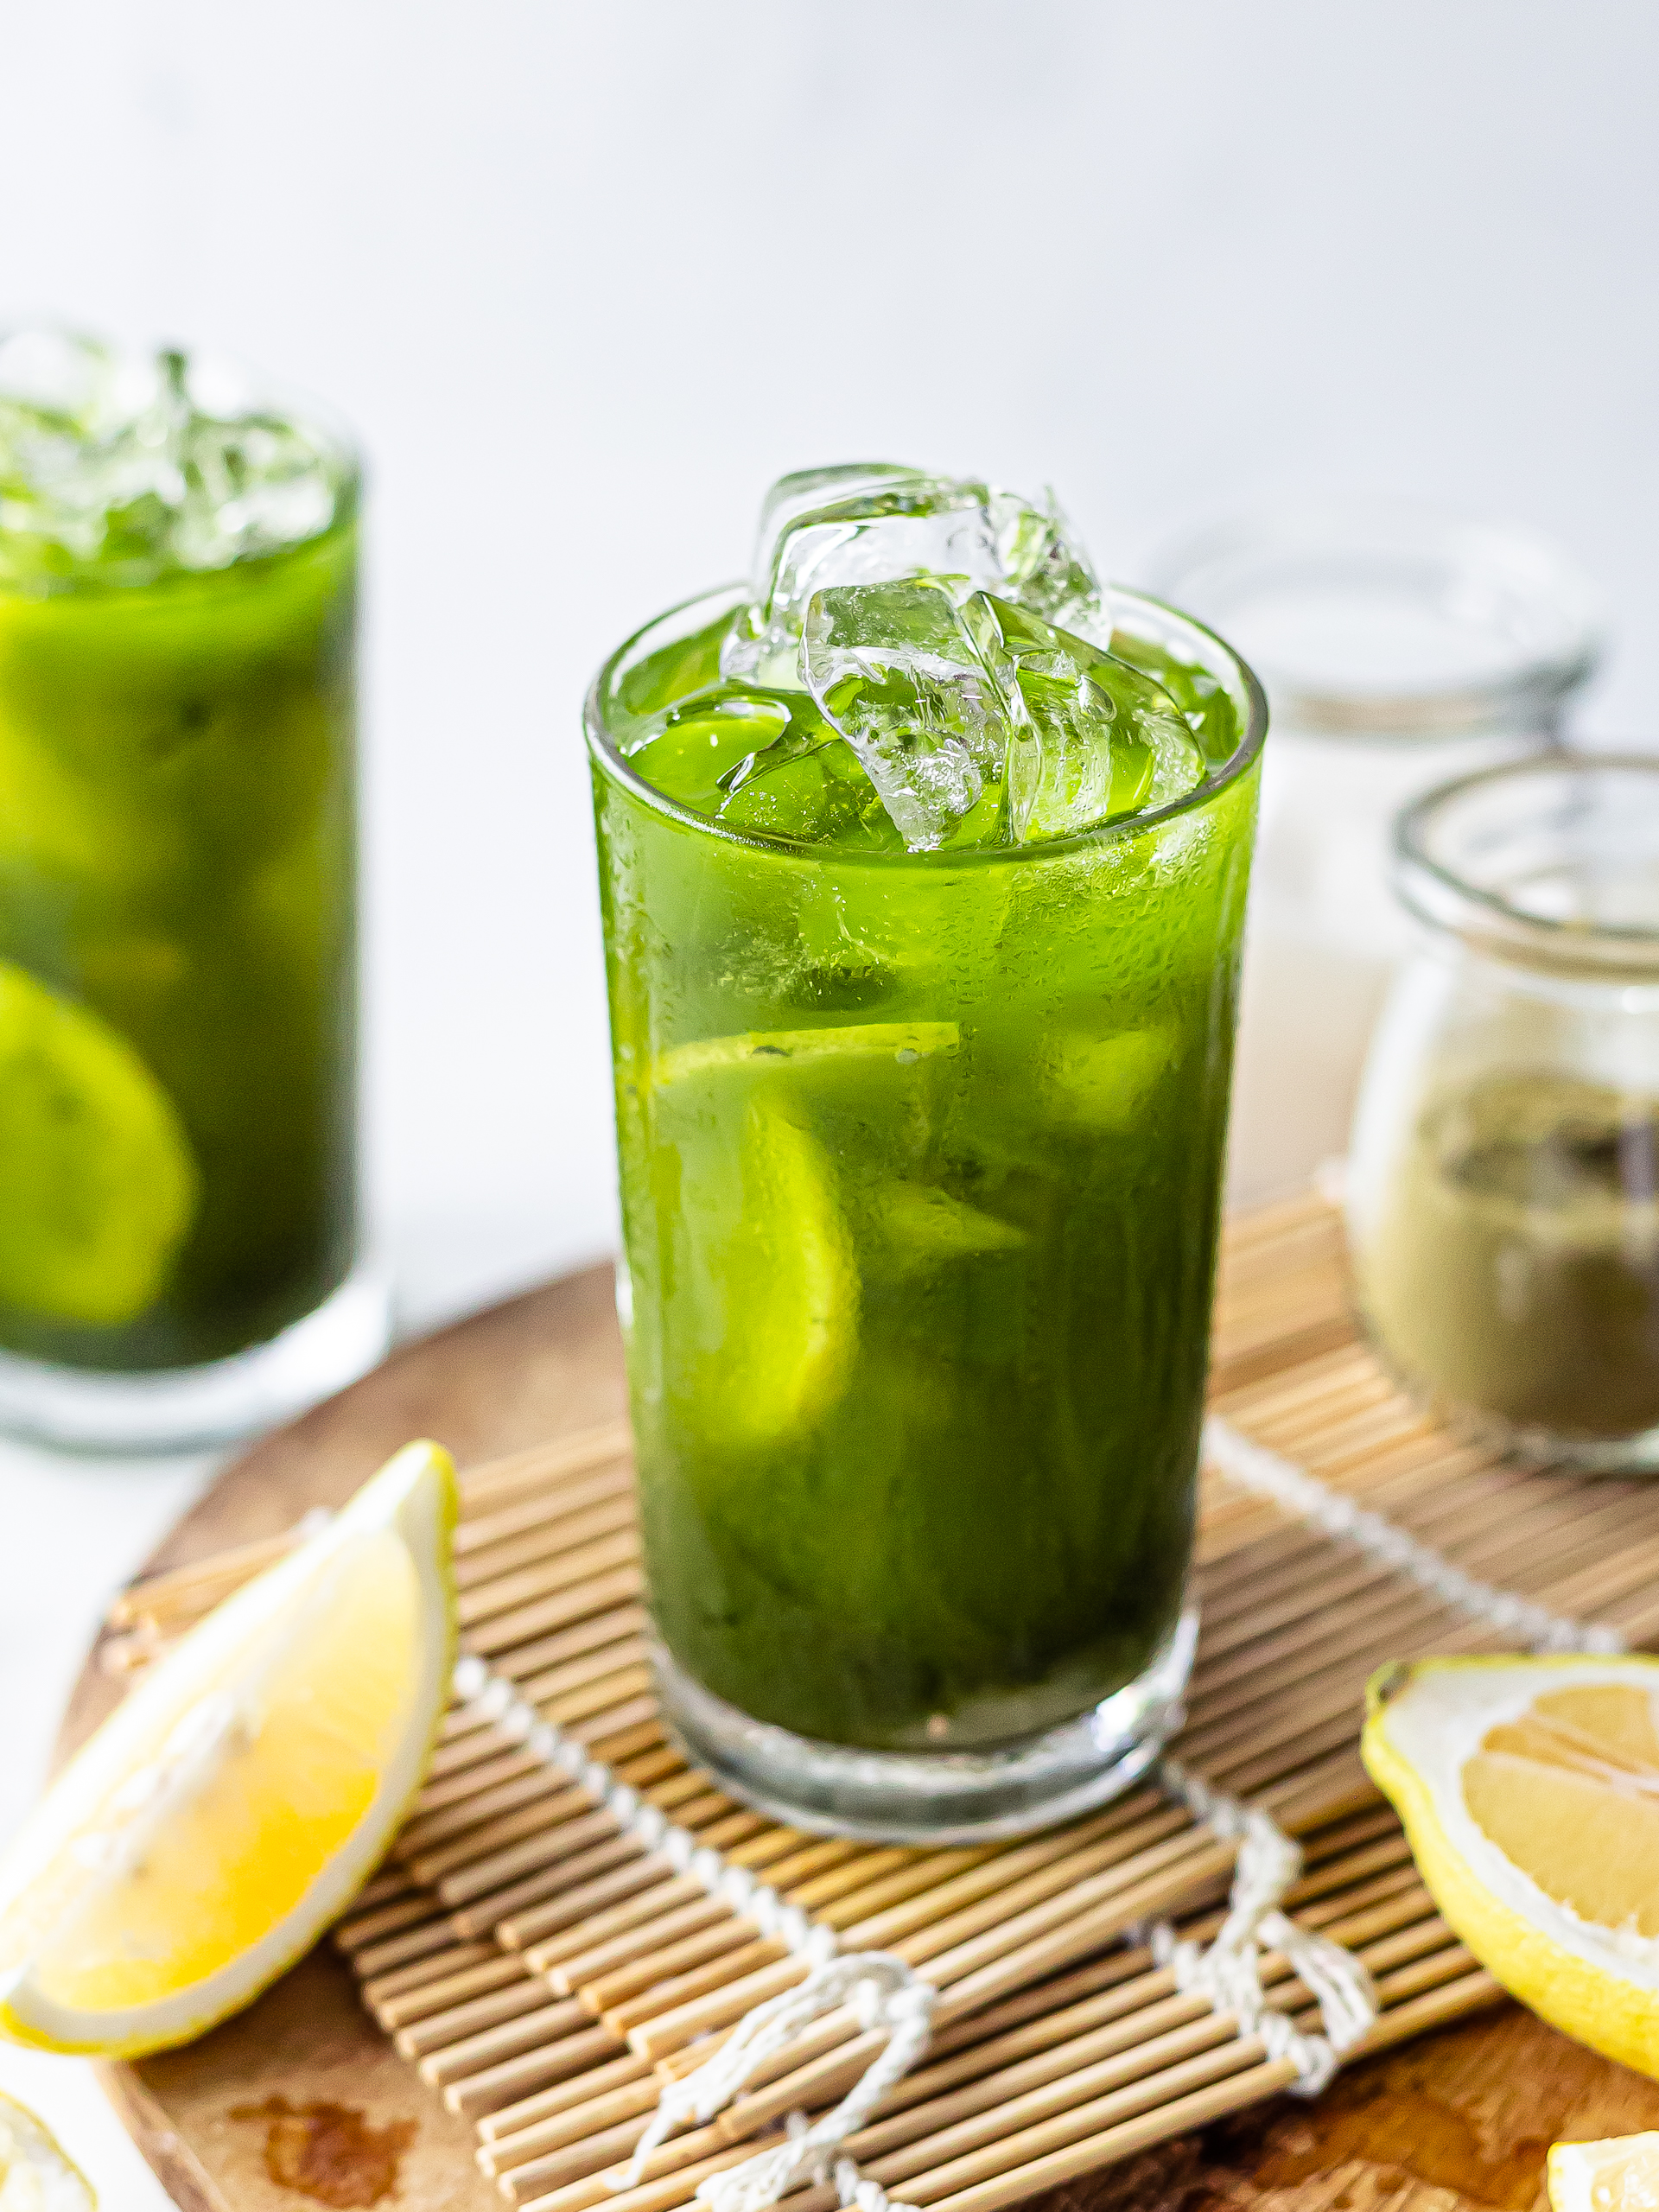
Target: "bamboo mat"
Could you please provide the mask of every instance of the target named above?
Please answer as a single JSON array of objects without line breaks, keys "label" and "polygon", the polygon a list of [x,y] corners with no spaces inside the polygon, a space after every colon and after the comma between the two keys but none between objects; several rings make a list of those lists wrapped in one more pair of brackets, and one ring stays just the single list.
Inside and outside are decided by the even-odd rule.
[{"label": "bamboo mat", "polygon": [[[652,1803],[836,1931],[844,1948],[894,1951],[942,1991],[931,2050],[846,2146],[872,2177],[916,2206],[990,2212],[1284,2090],[1295,2069],[1158,1967],[1131,1932],[1154,1914],[1201,1936],[1218,1927],[1235,1850],[1148,1786],[1041,1836],[969,1850],[891,1849],[795,1832],[725,1797],[664,1738],[646,1670],[626,1433],[608,1427],[471,1471],[456,1542],[463,1645]],[[673,2212],[791,2112],[835,2102],[881,2045],[848,2011],[831,2014],[763,2071],[719,2120],[671,2138],[632,2189],[611,2185],[665,2082],[691,2069],[747,2009],[804,1977],[801,1961],[629,1835],[585,1792],[478,1713],[457,1707],[393,1856],[336,1931],[371,2012],[430,2088],[476,2125],[480,2165],[520,2212]],[[1498,1648],[1492,1633],[1377,1562],[1295,1522],[1206,1470],[1197,1571],[1204,1625],[1179,1757],[1216,1787],[1265,1806],[1306,1853],[1289,1909],[1367,1962],[1384,2008],[1362,2049],[1382,2048],[1489,2004],[1500,1993],[1441,1922],[1355,1748],[1363,1681],[1390,1657]],[[1347,1312],[1338,1216],[1313,1195],[1235,1221],[1224,1243],[1211,1404],[1237,1428],[1486,1580],[1563,1612],[1612,1624],[1637,1645],[1659,1634],[1659,1487],[1515,1469],[1420,1416],[1358,1341]],[[262,1545],[136,1587],[119,1602],[118,1662],[140,1663],[283,1546]],[[1263,1972],[1274,2000],[1310,2029],[1319,2014],[1281,1959]],[[829,2212],[834,2192],[816,2187],[788,2200],[797,2212]]]}]

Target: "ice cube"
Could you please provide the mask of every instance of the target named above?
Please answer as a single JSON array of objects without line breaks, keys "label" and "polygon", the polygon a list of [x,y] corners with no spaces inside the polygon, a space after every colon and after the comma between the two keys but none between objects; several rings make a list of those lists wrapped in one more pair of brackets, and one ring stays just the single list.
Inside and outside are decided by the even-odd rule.
[{"label": "ice cube", "polygon": [[783,489],[795,479],[773,488],[776,516],[770,565],[754,607],[734,625],[722,655],[722,673],[783,685],[800,683],[800,639],[807,605],[816,591],[830,587],[874,585],[914,578],[951,580],[961,597],[977,587],[1000,587],[1004,576],[988,487],[977,481],[935,479],[896,470],[868,478],[861,486],[821,504],[805,506]]},{"label": "ice cube", "polygon": [[1204,755],[1174,700],[1154,677],[999,595],[982,593],[963,610],[963,619],[1010,709],[1006,773],[1009,831],[1014,842],[1031,843],[1067,836],[1135,811],[1164,805],[1195,787],[1205,773]]},{"label": "ice cube", "polygon": [[910,849],[933,849],[944,843],[1001,780],[1009,734],[1007,704],[977,649],[954,591],[944,582],[911,579],[900,582],[840,584],[816,592],[807,604],[802,655],[807,683],[821,710],[849,742]]},{"label": "ice cube", "polygon": [[0,340],[0,577],[27,588],[44,588],[54,576],[91,572],[101,582],[143,582],[170,570],[213,569],[315,537],[332,523],[353,474],[350,459],[327,433],[262,410],[233,380],[172,351],[150,357],[119,353],[95,340],[49,331],[19,331]]},{"label": "ice cube", "polygon": [[804,515],[844,500],[925,481],[925,473],[906,465],[887,462],[854,462],[799,471],[784,476],[772,484],[763,500],[751,573],[756,599],[763,601],[769,591],[779,543],[785,531]]},{"label": "ice cube", "polygon": [[800,518],[824,507],[925,480],[925,473],[902,464],[876,461],[841,464],[792,472],[772,483],[763,501],[750,570],[753,600],[733,620],[721,652],[722,672],[734,678],[755,677],[767,661],[769,680],[788,683],[798,682],[798,637],[790,634],[776,647],[767,645],[767,607],[780,542]]},{"label": "ice cube", "polygon": [[1077,627],[1098,615],[1102,588],[1088,555],[1075,538],[1051,488],[1040,506],[1034,506],[1014,493],[993,492],[990,505],[1004,580],[1002,594],[1061,627]]}]

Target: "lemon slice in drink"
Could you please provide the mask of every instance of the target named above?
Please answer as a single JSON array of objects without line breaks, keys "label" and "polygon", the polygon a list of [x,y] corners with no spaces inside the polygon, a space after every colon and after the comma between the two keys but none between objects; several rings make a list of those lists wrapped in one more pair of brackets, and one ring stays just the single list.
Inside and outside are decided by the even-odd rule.
[{"label": "lemon slice in drink", "polygon": [[715,1191],[709,1219],[702,1218],[701,1192],[688,1185],[685,1211],[703,1279],[708,1324],[695,1383],[696,1419],[702,1430],[730,1446],[761,1452],[809,1429],[842,1392],[857,1342],[860,1283],[851,1240],[838,1200],[833,1168],[820,1142],[783,1099],[763,1089],[748,1101],[738,1141],[741,1209],[734,1221]]},{"label": "lemon slice in drink", "polygon": [[1103,1131],[1119,1132],[1132,1128],[1144,1110],[1156,1084],[1175,1058],[1176,1040],[1167,1030],[1151,1029],[1098,1035],[1063,1032],[1048,1041],[1038,1055],[1039,1079],[1047,1109],[1058,1120]]},{"label": "lemon slice in drink", "polygon": [[168,1095],[128,1041],[91,1010],[54,993],[16,963],[0,961],[0,1300],[32,1313],[76,1322],[114,1325],[141,1314],[158,1295],[194,1214],[200,1181],[188,1137]]},{"label": "lemon slice in drink", "polygon": [[875,1195],[871,1210],[899,1268],[926,1271],[938,1264],[1022,1249],[1030,1242],[1025,1230],[933,1186],[893,1182]]},{"label": "lemon slice in drink", "polygon": [[402,1450],[324,1531],[216,1608],[148,1675],[62,1772],[0,1866],[0,2029],[15,2040],[54,2050],[130,2056],[190,2038],[245,2005],[309,1946],[371,1873],[421,1780],[449,1692],[454,1642],[451,1544],[456,1483],[448,1454],[422,1442]]},{"label": "lemon slice in drink", "polygon": [[1558,2143],[1550,2148],[1547,2165],[1548,2190],[1553,2212],[1654,2212],[1659,2206],[1659,2133],[1645,2132],[1631,2135],[1590,2141]]},{"label": "lemon slice in drink", "polygon": [[1515,1996],[1564,2032],[1635,2069],[1659,2078],[1659,1662],[1648,1657],[1431,1659],[1383,1670],[1371,1683],[1362,1750],[1368,1770],[1402,1815],[1418,1866],[1444,1917],[1484,1967]]},{"label": "lemon slice in drink", "polygon": [[960,1026],[951,1021],[853,1023],[786,1032],[740,1033],[695,1040],[662,1053],[652,1066],[651,1081],[659,1088],[716,1071],[741,1069],[756,1073],[769,1068],[849,1060],[886,1061],[908,1067],[923,1060],[954,1057],[960,1049]]},{"label": "lemon slice in drink", "polygon": [[0,2094],[0,2212],[96,2212],[95,2192],[42,2122],[24,2106]]}]

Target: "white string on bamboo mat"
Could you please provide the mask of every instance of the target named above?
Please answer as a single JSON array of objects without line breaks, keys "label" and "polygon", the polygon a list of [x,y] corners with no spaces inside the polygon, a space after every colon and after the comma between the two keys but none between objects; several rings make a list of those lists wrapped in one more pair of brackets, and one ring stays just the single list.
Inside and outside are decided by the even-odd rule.
[{"label": "white string on bamboo mat", "polygon": [[[1221,1837],[1239,1844],[1226,1920],[1208,1948],[1182,1937],[1169,1920],[1154,1921],[1138,1931],[1159,1965],[1171,1968],[1179,1990],[1206,1998],[1215,2011],[1234,2016],[1241,2037],[1258,2037],[1271,2059],[1288,2059],[1296,2069],[1295,2093],[1312,2097],[1327,2086],[1346,2051],[1363,2037],[1380,2011],[1374,1984],[1362,1961],[1333,1941],[1302,1927],[1280,1908],[1303,1866],[1302,1848],[1264,1812],[1217,1790],[1168,1754],[1156,1770],[1159,1785]],[[1319,2004],[1324,2033],[1305,2032],[1268,2000],[1260,1974],[1262,1953],[1271,1948],[1283,1956]]]},{"label": "white string on bamboo mat", "polygon": [[[583,1786],[634,1837],[802,1960],[809,1970],[800,1985],[752,2009],[704,2065],[665,2088],[626,2168],[611,2179],[615,2189],[637,2185],[651,2153],[685,2120],[706,2123],[731,2103],[756,2073],[825,2013],[848,2004],[867,2031],[885,2030],[887,2044],[843,2099],[814,2122],[791,2113],[783,2140],[699,2183],[696,2196],[714,2212],[763,2212],[801,2181],[833,2182],[841,2205],[858,2212],[908,2212],[840,2150],[925,2050],[938,1990],[893,1953],[839,1954],[836,1934],[653,1807],[474,1656],[455,1667],[454,1694],[471,1711]],[[1182,1937],[1170,1921],[1153,1923],[1143,1934],[1180,1989],[1200,1995],[1297,2069],[1296,2090],[1316,2094],[1378,2015],[1376,1994],[1363,1963],[1338,1944],[1300,1926],[1281,1909],[1302,1866],[1302,1850],[1265,1812],[1217,1790],[1170,1755],[1154,1771],[1163,1791],[1238,1849],[1226,1921],[1208,1948]],[[1449,1604],[1541,1650],[1611,1652],[1625,1648],[1616,1630],[1578,1623],[1473,1578],[1418,1540],[1212,1416],[1204,1427],[1205,1456],[1231,1480],[1402,1574]],[[1266,2000],[1260,1972],[1266,1949],[1280,1952],[1319,2005],[1324,2033],[1306,2032]]]},{"label": "white string on bamboo mat", "polygon": [[688,2118],[705,2124],[732,2102],[761,2065],[788,2047],[812,2021],[844,2004],[851,2006],[866,2031],[886,2030],[887,2044],[841,2102],[811,2124],[792,2113],[783,2142],[700,2183],[696,2195],[715,2212],[761,2212],[802,2180],[834,2181],[841,2203],[859,2212],[906,2212],[837,2150],[923,2054],[938,1991],[896,1955],[883,1951],[840,1954],[834,1929],[814,1921],[747,1869],[731,1866],[716,1848],[702,1845],[524,1699],[510,1681],[470,1655],[456,1663],[454,1694],[472,1712],[568,1775],[607,1808],[622,1828],[802,1959],[810,1969],[803,1983],[753,2008],[704,2065],[665,2088],[626,2168],[612,2185],[635,2186],[652,2152]]},{"label": "white string on bamboo mat", "polygon": [[1478,1580],[1395,1524],[1329,1487],[1287,1459],[1246,1438],[1224,1420],[1212,1414],[1205,1421],[1203,1456],[1232,1481],[1402,1574],[1442,1601],[1539,1652],[1616,1654],[1628,1648],[1617,1629],[1578,1621]]},{"label": "white string on bamboo mat", "polygon": [[[1297,2094],[1314,2095],[1326,2085],[1346,2052],[1364,2036],[1379,2007],[1363,1965],[1339,1946],[1302,1928],[1280,1909],[1302,1868],[1301,1849],[1262,1811],[1222,1795],[1171,1756],[1158,1769],[1160,1785],[1221,1835],[1240,1839],[1227,1920],[1208,1949],[1181,1938],[1168,1920],[1151,1923],[1145,1932],[1158,1962],[1171,1966],[1179,1988],[1205,1996],[1217,2010],[1236,2016],[1242,2033],[1259,2035],[1272,2058],[1288,2057],[1298,2069]],[[1411,1580],[1452,1606],[1541,1652],[1616,1653],[1627,1643],[1614,1628],[1580,1622],[1477,1579],[1389,1521],[1332,1490],[1286,1458],[1247,1438],[1213,1414],[1204,1425],[1205,1459],[1235,1483]],[[1325,2034],[1305,2034],[1266,2001],[1259,1971],[1264,1949],[1278,1949],[1319,2003]]]}]

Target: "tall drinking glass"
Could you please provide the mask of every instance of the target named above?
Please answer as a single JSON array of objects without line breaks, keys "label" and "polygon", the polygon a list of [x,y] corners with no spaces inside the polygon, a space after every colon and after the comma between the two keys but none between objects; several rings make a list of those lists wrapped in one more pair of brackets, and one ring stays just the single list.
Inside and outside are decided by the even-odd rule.
[{"label": "tall drinking glass", "polygon": [[1239,956],[1265,709],[1250,673],[1211,633],[1146,598],[1114,595],[1115,649],[1184,669],[1229,704],[1228,756],[1178,802],[1046,844],[861,854],[731,827],[654,789],[626,756],[639,715],[709,679],[719,639],[744,594],[716,593],[642,630],[601,671],[588,704],[613,1042],[626,1250],[622,1292],[656,1664],[666,1714],[698,1760],[736,1791],[796,1822],[848,1833],[931,1841],[1018,1832],[1109,1796],[1154,1758],[1178,1709],[1196,1628],[1186,1589]]},{"label": "tall drinking glass", "polygon": [[152,360],[41,332],[0,342],[0,1424],[64,1445],[107,1449],[175,1447],[235,1434],[283,1415],[362,1371],[385,1344],[385,1294],[356,1266],[353,654],[359,474],[339,435],[174,354]]}]

